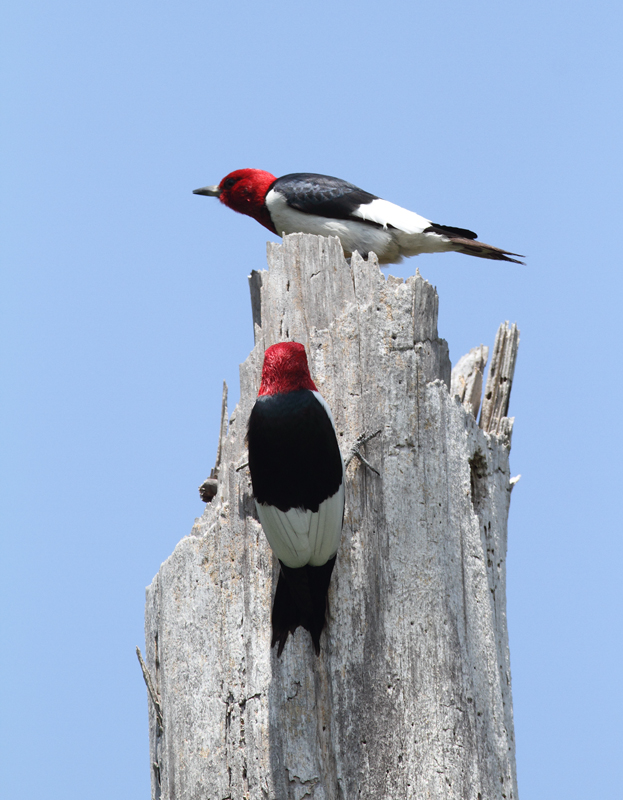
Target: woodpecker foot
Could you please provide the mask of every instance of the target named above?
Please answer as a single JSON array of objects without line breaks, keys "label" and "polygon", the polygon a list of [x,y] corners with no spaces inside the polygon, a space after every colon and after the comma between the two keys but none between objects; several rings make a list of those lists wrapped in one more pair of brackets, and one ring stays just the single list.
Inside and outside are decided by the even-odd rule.
[{"label": "woodpecker foot", "polygon": [[347,469],[352,459],[356,457],[360,462],[366,466],[378,476],[380,476],[379,471],[370,464],[360,451],[360,447],[364,445],[369,441],[381,433],[380,429],[371,434],[365,433],[361,434],[350,449],[345,460],[345,470]]}]

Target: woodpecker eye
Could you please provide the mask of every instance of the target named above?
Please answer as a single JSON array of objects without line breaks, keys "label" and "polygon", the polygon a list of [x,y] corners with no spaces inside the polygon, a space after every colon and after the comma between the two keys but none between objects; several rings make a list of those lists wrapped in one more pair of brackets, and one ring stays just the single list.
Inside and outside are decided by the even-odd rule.
[{"label": "woodpecker eye", "polygon": [[224,189],[228,189],[232,187],[236,182],[236,178],[228,178],[225,182],[223,186]]}]

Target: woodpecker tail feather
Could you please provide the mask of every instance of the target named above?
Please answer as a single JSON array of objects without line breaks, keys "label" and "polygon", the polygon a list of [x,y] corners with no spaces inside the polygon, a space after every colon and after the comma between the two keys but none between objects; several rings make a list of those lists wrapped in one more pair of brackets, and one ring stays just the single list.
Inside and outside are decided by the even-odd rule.
[{"label": "woodpecker tail feather", "polygon": [[428,233],[436,233],[445,237],[455,246],[457,251],[467,255],[478,257],[515,263],[524,265],[525,263],[509,256],[518,256],[518,258],[523,258],[523,256],[477,241],[477,234],[469,230],[450,226],[440,225],[433,223],[423,232]]},{"label": "woodpecker tail feather", "polygon": [[289,634],[293,634],[297,627],[301,626],[310,632],[316,654],[320,654],[320,635],[326,624],[326,614],[328,606],[327,595],[336,556],[323,565],[318,567],[307,565],[300,568],[289,568],[280,561],[281,567],[272,610],[272,638],[271,647],[278,643],[278,657],[281,656]]},{"label": "woodpecker tail feather", "polygon": [[510,262],[518,264],[525,265],[525,262],[518,260],[520,259],[509,257],[519,255],[484,243],[479,241],[464,240],[459,237],[449,237],[453,244],[457,246],[457,250],[462,253],[467,255],[489,259]]}]

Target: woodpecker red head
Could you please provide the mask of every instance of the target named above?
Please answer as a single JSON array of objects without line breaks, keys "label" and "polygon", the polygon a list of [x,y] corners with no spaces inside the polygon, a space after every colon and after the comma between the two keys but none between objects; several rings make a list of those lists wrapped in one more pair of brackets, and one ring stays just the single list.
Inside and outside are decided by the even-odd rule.
[{"label": "woodpecker red head", "polygon": [[258,515],[268,541],[281,566],[272,612],[272,645],[278,644],[279,656],[290,634],[300,625],[310,631],[316,653],[320,652],[320,635],[326,623],[327,594],[341,535],[344,507],[344,467],[330,410],[316,388],[309,372],[304,346],[295,342],[283,342],[266,349],[259,394],[249,419],[247,437],[252,484]]},{"label": "woodpecker red head", "polygon": [[258,396],[277,394],[306,389],[317,393],[317,389],[311,377],[304,346],[296,342],[283,342],[272,346],[266,350],[264,360],[262,372],[262,378]]},{"label": "woodpecker red head", "polygon": [[382,199],[338,178],[312,173],[295,173],[278,178],[263,170],[241,169],[228,174],[217,186],[210,186],[195,190],[195,194],[216,196],[227,206],[238,212],[251,216],[272,232],[281,235],[299,232],[338,237],[347,256],[356,251],[367,257],[369,252],[375,252],[381,264],[398,263],[405,257],[426,253],[454,251],[483,258],[522,263],[511,256],[518,255],[476,240],[476,234],[470,230],[437,224],[415,213]]}]

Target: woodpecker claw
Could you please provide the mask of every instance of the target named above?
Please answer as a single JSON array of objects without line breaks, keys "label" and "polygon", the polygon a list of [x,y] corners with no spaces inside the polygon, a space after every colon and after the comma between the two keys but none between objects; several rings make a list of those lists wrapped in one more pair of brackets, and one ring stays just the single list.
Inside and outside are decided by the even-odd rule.
[{"label": "woodpecker claw", "polygon": [[379,471],[368,462],[361,452],[359,448],[381,433],[381,428],[372,434],[365,433],[361,434],[350,449],[344,464],[346,470],[355,456],[359,461],[366,466],[378,476],[380,476]]}]

